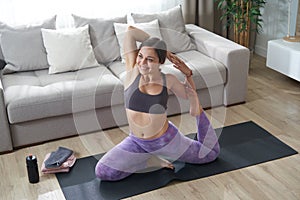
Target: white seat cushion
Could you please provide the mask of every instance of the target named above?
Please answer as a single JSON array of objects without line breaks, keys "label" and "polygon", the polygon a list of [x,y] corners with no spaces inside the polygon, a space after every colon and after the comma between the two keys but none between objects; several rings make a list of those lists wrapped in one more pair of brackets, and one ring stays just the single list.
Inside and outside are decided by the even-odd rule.
[{"label": "white seat cushion", "polygon": [[119,104],[123,104],[123,86],[120,80],[113,75],[105,66],[99,66],[101,67],[88,68],[73,72],[69,72],[58,74],[49,75],[47,70],[42,70],[26,72],[22,72],[11,74],[3,75],[2,80],[5,92],[4,93],[10,124],[48,117],[74,113],[98,108],[111,106]]}]

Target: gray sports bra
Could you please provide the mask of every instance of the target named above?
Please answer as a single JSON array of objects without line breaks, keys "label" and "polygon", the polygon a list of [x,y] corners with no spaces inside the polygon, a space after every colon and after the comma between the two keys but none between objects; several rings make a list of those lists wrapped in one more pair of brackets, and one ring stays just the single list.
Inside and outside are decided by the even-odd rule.
[{"label": "gray sports bra", "polygon": [[163,81],[163,85],[161,93],[160,93],[156,95],[152,95],[141,92],[139,88],[139,83],[141,76],[141,74],[138,75],[134,81],[124,92],[125,103],[125,107],[131,110],[147,113],[156,114],[162,114],[166,112],[168,99],[168,93],[166,85],[166,79],[165,74],[162,73]]}]

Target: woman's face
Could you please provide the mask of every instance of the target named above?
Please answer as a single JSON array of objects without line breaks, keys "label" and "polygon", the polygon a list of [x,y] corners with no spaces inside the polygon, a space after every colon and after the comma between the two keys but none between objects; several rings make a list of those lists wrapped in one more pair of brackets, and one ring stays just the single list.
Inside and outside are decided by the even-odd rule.
[{"label": "woman's face", "polygon": [[151,74],[151,73],[159,71],[159,65],[160,67],[159,59],[156,52],[153,47],[149,47],[143,46],[138,53],[138,55],[136,61],[137,64],[140,72],[142,75]]}]

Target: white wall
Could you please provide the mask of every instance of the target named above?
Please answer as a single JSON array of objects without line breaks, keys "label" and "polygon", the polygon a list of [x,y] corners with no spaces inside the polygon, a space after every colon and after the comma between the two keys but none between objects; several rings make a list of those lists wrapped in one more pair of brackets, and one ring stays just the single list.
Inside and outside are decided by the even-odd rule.
[{"label": "white wall", "polygon": [[[288,0],[269,0],[266,4],[262,11],[263,24],[263,29],[262,33],[261,33],[256,36],[255,49],[255,53],[262,56],[266,57],[267,53],[267,43],[269,40],[281,38],[288,34],[288,6],[289,8]],[[291,9],[291,20],[290,35],[295,35],[296,26],[297,12],[299,0],[292,0]]]},{"label": "white wall", "polygon": [[57,15],[58,26],[60,27],[60,24],[68,23],[71,17],[70,14],[74,14],[85,17],[99,17],[106,18],[119,16],[123,16],[131,12],[140,13],[146,13],[163,11],[183,3],[183,0],[130,0],[124,1],[126,0],[0,0],[0,21],[13,26],[25,24],[29,24]]}]

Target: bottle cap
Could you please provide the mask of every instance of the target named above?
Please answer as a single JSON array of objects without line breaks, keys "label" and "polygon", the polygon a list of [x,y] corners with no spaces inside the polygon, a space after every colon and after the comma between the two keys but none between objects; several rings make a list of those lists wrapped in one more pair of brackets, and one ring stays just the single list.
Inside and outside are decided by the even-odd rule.
[{"label": "bottle cap", "polygon": [[35,156],[31,154],[30,155],[26,157],[26,164],[29,166],[33,166],[37,164],[37,161],[36,156]]}]

